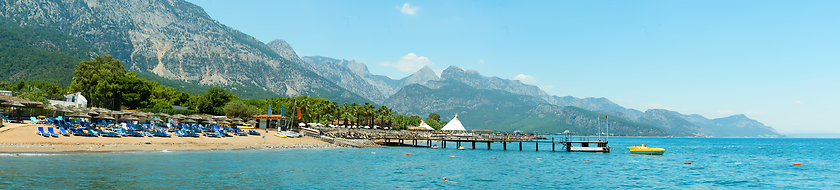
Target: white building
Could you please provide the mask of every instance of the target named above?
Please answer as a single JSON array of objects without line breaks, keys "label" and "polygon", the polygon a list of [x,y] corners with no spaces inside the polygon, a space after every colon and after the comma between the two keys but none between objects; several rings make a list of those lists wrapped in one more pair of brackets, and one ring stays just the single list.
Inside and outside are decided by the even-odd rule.
[{"label": "white building", "polygon": [[65,99],[64,101],[54,100],[50,100],[50,103],[54,105],[72,106],[77,107],[86,107],[88,100],[80,93],[82,92],[73,92],[75,93],[71,93],[64,95]]}]

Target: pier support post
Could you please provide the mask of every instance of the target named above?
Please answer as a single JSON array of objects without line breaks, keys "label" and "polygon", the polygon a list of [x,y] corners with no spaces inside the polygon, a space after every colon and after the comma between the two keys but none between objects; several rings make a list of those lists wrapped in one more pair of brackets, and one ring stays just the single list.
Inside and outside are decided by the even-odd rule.
[{"label": "pier support post", "polygon": [[552,152],[556,151],[555,150],[555,144],[553,136],[552,139],[552,144],[551,142],[552,146]]},{"label": "pier support post", "polygon": [[522,151],[522,143],[523,142],[519,141],[519,150]]},{"label": "pier support post", "polygon": [[442,148],[446,148],[446,141],[444,140],[440,141],[442,142]]},{"label": "pier support post", "polygon": [[503,141],[503,150],[506,150],[506,142],[508,141]]},{"label": "pier support post", "polygon": [[492,141],[488,141],[487,144],[487,149],[490,150],[491,149],[491,145]]},{"label": "pier support post", "polygon": [[539,151],[539,142],[537,142],[535,143],[536,151]]},{"label": "pier support post", "polygon": [[472,149],[475,149],[475,143],[477,142],[473,141],[472,144]]}]

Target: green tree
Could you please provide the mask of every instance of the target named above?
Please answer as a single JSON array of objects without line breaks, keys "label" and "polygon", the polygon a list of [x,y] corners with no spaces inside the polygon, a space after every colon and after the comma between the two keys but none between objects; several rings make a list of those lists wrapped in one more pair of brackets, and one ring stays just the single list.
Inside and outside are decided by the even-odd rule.
[{"label": "green tree", "polygon": [[436,113],[430,113],[427,119],[430,120],[438,121],[439,123],[440,119],[440,115]]},{"label": "green tree", "polygon": [[93,59],[83,61],[74,68],[75,76],[72,81],[70,87],[73,91],[79,91],[86,97],[88,97],[89,103],[94,106],[102,107],[113,102],[112,101],[119,101],[121,98],[117,92],[121,88],[121,84],[116,83],[118,77],[125,76],[126,70],[119,60],[115,59],[110,55],[106,55],[104,56],[99,56]]},{"label": "green tree", "polygon": [[201,113],[205,113],[215,115],[224,115],[224,106],[229,102],[238,98],[227,90],[216,86],[209,89],[203,94],[193,97],[190,101],[195,110]]},{"label": "green tree", "polygon": [[230,102],[225,105],[224,109],[225,115],[229,117],[240,118],[244,118],[249,116],[258,114],[260,109],[255,106],[249,105],[244,102],[241,100],[236,100]]}]

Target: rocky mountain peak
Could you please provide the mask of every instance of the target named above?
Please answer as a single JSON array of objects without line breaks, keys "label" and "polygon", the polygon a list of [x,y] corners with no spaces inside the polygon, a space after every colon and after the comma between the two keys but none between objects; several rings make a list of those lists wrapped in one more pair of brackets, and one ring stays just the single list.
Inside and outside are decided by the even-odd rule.
[{"label": "rocky mountain peak", "polygon": [[434,71],[427,65],[422,68],[416,72],[409,76],[403,79],[403,85],[414,84],[414,83],[421,84],[422,84],[428,81],[435,80],[440,80],[440,76],[439,78]]},{"label": "rocky mountain peak", "polygon": [[280,55],[283,58],[289,61],[297,63],[304,63],[294,50],[285,40],[281,39],[275,39],[266,44],[273,51]]}]

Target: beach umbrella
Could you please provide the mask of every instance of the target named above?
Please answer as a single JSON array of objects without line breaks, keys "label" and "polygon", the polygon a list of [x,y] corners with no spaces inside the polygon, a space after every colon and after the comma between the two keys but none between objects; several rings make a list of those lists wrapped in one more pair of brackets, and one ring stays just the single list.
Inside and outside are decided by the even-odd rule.
[{"label": "beach umbrella", "polygon": [[132,116],[139,117],[145,117],[149,116],[145,113],[141,112],[138,112],[131,114]]},{"label": "beach umbrella", "polygon": [[110,120],[114,120],[116,119],[110,116],[106,115],[102,114],[104,115],[101,115],[97,117],[95,118],[97,119]]},{"label": "beach umbrella", "polygon": [[92,110],[96,112],[103,113],[110,112],[111,110],[104,108],[97,108],[95,109]]},{"label": "beach umbrella", "polygon": [[84,112],[77,112],[79,113],[72,114],[67,117],[78,117],[87,118],[91,118],[91,116]]},{"label": "beach umbrella", "polygon": [[250,120],[246,122],[249,124],[254,124],[258,123],[258,122],[254,120]]},{"label": "beach umbrella", "polygon": [[239,125],[243,125],[246,124],[241,121],[236,121],[234,122],[232,123],[234,124]]},{"label": "beach umbrella", "polygon": [[189,116],[185,117],[185,118],[195,120],[201,119],[201,117],[197,115],[193,115]]},{"label": "beach umbrella", "polygon": [[170,116],[170,118],[183,119],[181,118],[187,117],[181,114],[177,114],[175,115]]},{"label": "beach umbrella", "polygon": [[149,119],[152,121],[161,122],[163,121],[159,118],[155,117],[156,118]]},{"label": "beach umbrella", "polygon": [[194,123],[197,121],[190,119],[185,119],[187,120],[183,120],[180,122],[187,123]]},{"label": "beach umbrella", "polygon": [[126,117],[121,119],[132,120],[141,120],[139,118],[131,116]]},{"label": "beach umbrella", "polygon": [[168,117],[166,118],[170,117],[170,115],[163,113],[157,113],[154,115],[162,117]]},{"label": "beach umbrella", "polygon": [[213,119],[216,120],[227,120],[229,119],[225,116],[214,116]]},{"label": "beach umbrella", "polygon": [[227,125],[231,123],[227,121],[222,121],[220,122],[219,123],[219,124],[223,124]]},{"label": "beach umbrella", "polygon": [[0,105],[12,107],[24,107],[26,106],[18,102],[11,101],[7,101],[7,102],[0,103]]},{"label": "beach umbrella", "polygon": [[242,119],[240,118],[235,118],[231,120],[235,121],[242,121]]}]

